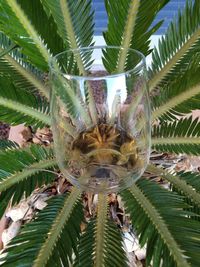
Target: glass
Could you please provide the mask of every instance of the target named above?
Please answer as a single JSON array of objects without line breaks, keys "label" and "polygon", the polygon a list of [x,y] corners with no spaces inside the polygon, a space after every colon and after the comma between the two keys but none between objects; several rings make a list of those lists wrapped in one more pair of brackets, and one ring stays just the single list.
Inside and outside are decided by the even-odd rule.
[{"label": "glass", "polygon": [[[104,46],[102,47],[91,47],[65,51],[52,58],[50,64],[50,80],[52,88],[51,97],[52,130],[53,134],[55,154],[57,159],[58,165],[63,174],[73,185],[78,186],[85,191],[100,192],[114,192],[129,187],[143,174],[148,163],[150,151],[150,107],[147,86],[145,58],[139,51],[128,49],[129,59],[128,63],[129,69],[123,72],[115,72],[111,74],[107,71],[103,64],[108,65],[105,59],[105,54],[109,53],[113,55],[124,49],[119,47],[114,47]],[[79,75],[80,71],[83,75]]]}]

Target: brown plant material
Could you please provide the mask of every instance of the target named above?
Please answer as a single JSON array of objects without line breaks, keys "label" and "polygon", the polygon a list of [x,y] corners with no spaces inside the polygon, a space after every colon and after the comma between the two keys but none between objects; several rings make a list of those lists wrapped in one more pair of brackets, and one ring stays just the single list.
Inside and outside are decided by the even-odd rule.
[{"label": "brown plant material", "polygon": [[2,122],[0,122],[0,140],[4,140],[8,138],[10,129],[10,125]]},{"label": "brown plant material", "polygon": [[37,129],[37,130],[33,135],[33,140],[32,138],[33,143],[37,144],[46,145],[50,145],[53,140],[52,132],[51,132],[50,128],[46,127],[45,127],[41,129]]},{"label": "brown plant material", "polygon": [[6,218],[5,213],[2,218],[0,220],[0,250],[3,249],[3,245],[2,236],[3,232],[6,228],[6,226],[8,222],[8,218]]},{"label": "brown plant material", "polygon": [[72,149],[72,160],[76,160],[80,163],[81,155],[85,155],[86,162],[91,164],[96,163],[101,164],[125,165],[132,167],[135,165],[138,157],[136,142],[133,138],[129,137],[124,131],[118,128],[114,125],[110,125],[101,123],[87,131],[80,133],[77,139],[73,142]]}]

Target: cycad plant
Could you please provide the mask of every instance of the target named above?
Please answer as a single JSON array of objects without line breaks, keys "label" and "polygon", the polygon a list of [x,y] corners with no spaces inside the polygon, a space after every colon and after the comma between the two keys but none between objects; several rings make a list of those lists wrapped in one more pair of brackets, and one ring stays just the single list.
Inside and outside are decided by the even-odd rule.
[{"label": "cycad plant", "polygon": [[[162,25],[162,21],[152,27],[152,23],[160,10],[167,4],[170,0],[104,0],[108,18],[108,29],[103,34],[106,44],[124,47],[123,53],[115,54],[105,53],[105,63],[108,73],[121,72],[129,68],[130,60],[128,48],[139,50],[146,56],[152,53],[152,64],[148,71],[148,79],[152,108],[152,150],[165,153],[200,155],[200,122],[185,115],[200,107],[200,0],[186,1],[185,7],[170,25],[165,35],[159,41],[158,48],[150,49],[150,37]],[[94,45],[93,40],[94,26],[91,0],[0,0],[0,120],[14,125],[21,123],[37,128],[51,125],[49,106],[48,62],[53,55],[68,49],[74,49]],[[89,220],[85,220],[82,204],[82,191],[74,186],[70,193],[57,195],[50,198],[47,207],[35,215],[34,219],[23,226],[19,233],[6,248],[1,259],[2,266],[32,266],[36,267],[49,266],[100,266],[129,266],[122,238],[123,232],[109,214],[109,207],[106,195],[98,194],[97,212]],[[168,172],[163,161],[157,162],[153,157],[143,177],[126,190],[119,192],[134,229],[142,246],[146,245],[147,252],[146,266],[157,266],[179,267],[200,266],[200,225],[199,221],[200,207],[200,174],[192,172]],[[14,144],[8,142],[3,144],[0,154],[0,218],[4,213],[8,205],[14,205],[24,198],[29,196],[37,188],[52,183],[55,178],[55,174],[43,170],[59,172],[52,148],[34,145],[24,148],[20,148]],[[79,58],[76,63],[78,72],[83,73],[87,58],[83,63]],[[149,179],[149,177],[160,178],[168,184],[167,188],[159,184],[156,179]],[[80,227],[84,221],[84,228]]]}]

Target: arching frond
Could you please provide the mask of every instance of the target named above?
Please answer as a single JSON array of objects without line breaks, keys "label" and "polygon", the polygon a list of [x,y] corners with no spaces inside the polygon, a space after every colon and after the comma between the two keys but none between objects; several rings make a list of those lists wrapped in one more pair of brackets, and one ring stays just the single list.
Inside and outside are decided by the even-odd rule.
[{"label": "arching frond", "polygon": [[158,49],[154,48],[152,55],[152,60],[153,60],[150,72],[151,80],[150,78],[149,85],[151,91],[158,86],[162,88],[165,83],[168,83],[176,79],[182,73],[187,69],[188,65],[192,60],[198,56],[200,44],[200,2],[197,0],[193,1],[186,1],[186,5],[183,11],[179,12],[178,19],[176,17],[169,27],[165,35],[160,39]]},{"label": "arching frond", "polygon": [[175,115],[180,115],[184,114],[189,113],[194,109],[199,109],[200,89],[200,77],[199,73],[200,69],[198,61],[196,61],[190,66],[184,74],[179,76],[174,82],[170,83],[164,87],[161,91],[152,98],[152,105],[154,110],[152,114],[152,121],[158,118],[172,120],[176,119]]},{"label": "arching frond", "polygon": [[44,42],[48,47],[53,55],[55,55],[65,50],[67,48],[66,47],[61,37],[59,36],[58,31],[58,27],[54,21],[53,17],[49,14],[47,14],[45,8],[42,4],[42,1],[40,0],[29,1],[25,0],[18,0],[18,2],[28,18],[31,22],[35,29],[41,37]]},{"label": "arching frond", "polygon": [[177,190],[181,192],[194,203],[194,204],[200,208],[200,193],[199,188],[200,190],[199,184],[199,180],[198,182],[199,175],[195,173],[186,172],[182,172],[175,174],[171,174],[167,171],[163,169],[155,167],[154,165],[150,165],[147,170],[163,178],[172,184]]},{"label": "arching frond", "polygon": [[48,49],[28,18],[25,14],[20,5],[16,0],[6,0],[0,2],[0,30],[6,34],[10,39],[23,48],[23,53],[28,56],[28,60],[41,69],[45,71],[48,69],[48,62],[50,55]]},{"label": "arching frond", "polygon": [[[59,33],[68,48],[75,49],[74,56],[71,63],[74,61],[75,65],[77,64],[78,68],[80,74],[84,76],[88,73],[86,72],[91,65],[91,51],[80,53],[75,50],[81,47],[85,47],[92,46],[94,28],[93,17],[93,12],[91,12],[91,0],[83,0],[78,2],[71,0],[61,0],[57,1],[51,0],[41,0],[44,5],[52,15],[57,24]],[[92,89],[88,83],[87,89],[87,98],[88,106],[90,111],[90,115],[94,123],[98,122],[97,121],[97,114]],[[70,74],[72,74],[72,69],[71,67]],[[89,114],[85,115],[89,117]]]},{"label": "arching frond", "polygon": [[108,16],[108,28],[106,32],[104,32],[104,38],[107,45],[111,45],[120,46],[125,48],[118,53],[118,51],[109,50],[105,51],[104,56],[104,64],[109,73],[116,71],[120,72],[131,67],[132,67],[133,63],[129,65],[129,56],[127,53],[127,48],[132,48],[140,51],[146,56],[151,52],[150,47],[150,37],[161,25],[161,21],[153,27],[150,27],[156,15],[159,11],[169,0],[156,1],[158,0],[149,1],[141,0],[142,1],[134,0],[122,0],[118,1],[112,0],[105,0],[105,4]]},{"label": "arching frond", "polygon": [[57,165],[51,150],[43,148],[40,146],[36,146],[34,145],[29,148],[21,149],[8,149],[0,153],[0,204],[0,217],[2,216],[10,200],[12,204],[18,203],[24,195],[29,196],[35,188],[44,184],[49,183],[56,176],[46,172],[43,174],[42,170],[51,168]]},{"label": "arching frond", "polygon": [[0,77],[0,120],[13,124],[25,123],[27,125],[35,125],[36,127],[40,127],[46,125],[50,125],[49,107],[45,100],[41,98],[23,90],[16,88],[8,78],[4,77]]},{"label": "arching frond", "polygon": [[[26,62],[26,57],[17,50],[19,49],[16,49],[10,53],[6,53],[3,57],[0,57],[0,75],[3,76],[8,76],[14,83],[17,87],[27,90],[32,91],[38,91],[47,98],[49,98],[49,90],[47,89],[42,81],[42,74],[37,69],[33,67],[30,63]],[[0,34],[0,51],[3,52],[10,46],[10,41],[5,34],[1,33]]]},{"label": "arching frond", "polygon": [[78,257],[77,255],[75,266],[78,267],[84,266],[85,267],[90,267],[94,266],[98,267],[107,266],[124,267],[128,266],[127,264],[127,260],[123,246],[122,237],[120,232],[116,225],[108,218],[107,197],[108,196],[100,194],[98,201],[98,211],[97,216],[94,220],[90,221],[84,233],[82,234],[78,250]]},{"label": "arching frond", "polygon": [[154,267],[164,266],[175,267],[173,266],[181,267],[198,266],[199,262],[198,251],[200,250],[199,243],[200,230],[199,232],[200,222],[192,219],[191,216],[191,212],[188,212],[184,209],[188,206],[184,201],[183,197],[174,192],[169,191],[152,182],[142,179],[141,179],[128,190],[123,191],[121,194],[125,203],[127,210],[130,214],[134,228],[140,237],[140,242],[143,246],[147,242],[147,252],[146,265],[149,266],[151,261]]},{"label": "arching frond", "polygon": [[179,154],[180,153],[199,155],[200,153],[200,123],[198,119],[192,120],[192,117],[182,119],[172,122],[162,122],[157,126],[153,126],[152,133],[152,144],[155,149],[159,151]]},{"label": "arching frond", "polygon": [[[56,1],[52,0],[42,0],[43,5],[47,8],[48,12],[51,13],[56,23],[57,23],[58,31],[68,49],[77,49],[81,47],[87,47],[92,45],[94,29],[93,17],[93,13],[91,11],[91,0],[74,1],[72,0],[60,0]],[[85,69],[87,69],[91,63],[90,61],[91,53],[84,53],[84,56],[78,53],[76,53],[75,57],[80,73],[84,75],[85,73]]]},{"label": "arching frond", "polygon": [[80,232],[80,224],[83,217],[82,204],[81,206],[79,198],[80,190],[74,189],[70,194],[54,197],[50,200],[48,206],[37,215],[34,221],[25,225],[20,232],[20,234],[12,240],[5,252],[8,253],[1,261],[6,261],[1,265],[5,267],[13,265],[17,267],[26,266],[30,264],[34,267],[48,266],[67,267],[71,265],[73,253],[77,252],[76,244],[79,238]]},{"label": "arching frond", "polygon": [[3,150],[10,148],[17,148],[20,146],[18,144],[12,141],[8,140],[0,140],[0,152]]}]

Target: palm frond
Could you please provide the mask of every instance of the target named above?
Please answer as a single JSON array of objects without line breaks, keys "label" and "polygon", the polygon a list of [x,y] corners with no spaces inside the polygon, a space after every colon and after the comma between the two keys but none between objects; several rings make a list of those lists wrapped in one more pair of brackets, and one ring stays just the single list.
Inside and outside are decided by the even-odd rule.
[{"label": "palm frond", "polygon": [[152,120],[158,119],[165,119],[172,120],[176,119],[175,115],[179,115],[179,116],[184,114],[189,113],[193,110],[199,108],[200,90],[200,78],[199,73],[200,69],[198,61],[197,62],[193,62],[184,74],[179,76],[175,81],[168,84],[157,94],[152,98],[152,105],[154,110],[152,114]]},{"label": "palm frond", "polygon": [[[15,44],[10,44],[8,47],[0,52],[0,58],[9,53],[13,50],[17,48],[18,46]],[[1,33],[0,33],[1,36],[3,34]]]},{"label": "palm frond", "polygon": [[199,173],[183,172],[179,172],[178,175],[179,177],[185,181],[186,181],[186,183],[193,187],[199,194],[200,192],[200,177]]},{"label": "palm frond", "polygon": [[134,228],[139,236],[141,245],[147,244],[147,253],[146,264],[148,267],[151,263],[154,267],[166,266],[171,267],[175,266],[180,267],[198,266],[199,262],[200,243],[199,239],[200,231],[199,232],[200,222],[192,219],[191,216],[191,212],[186,211],[187,205],[184,201],[183,197],[174,192],[169,191],[161,187],[157,184],[143,179],[141,179],[128,190],[123,191],[121,194],[125,203],[127,210],[130,214]]},{"label": "palm frond", "polygon": [[0,30],[6,34],[10,39],[18,45],[23,48],[23,53],[27,56],[29,61],[39,68],[45,71],[48,70],[48,62],[50,55],[48,49],[39,35],[28,19],[18,2],[15,0],[6,0],[0,3]]},{"label": "palm frond", "polygon": [[198,119],[192,120],[192,117],[186,118],[174,121],[175,122],[162,122],[157,126],[153,126],[152,133],[152,146],[158,151],[174,153],[178,154],[181,153],[199,155],[200,151],[200,123]]},{"label": "palm frond", "polygon": [[85,267],[89,267],[96,266],[94,267],[109,266],[123,267],[127,266],[127,259],[125,253],[123,249],[122,237],[120,232],[116,225],[108,218],[107,196],[105,195],[99,194],[98,201],[98,209],[97,218],[89,222],[85,232],[82,234],[78,250],[78,254],[75,266],[79,267],[83,266]]},{"label": "palm frond", "polygon": [[108,204],[107,199],[107,195],[101,194],[99,194],[98,197],[98,210],[96,224],[95,244],[95,254],[94,265],[98,267],[103,266],[104,264],[104,251],[106,244],[105,238],[107,221]]},{"label": "palm frond", "polygon": [[25,123],[27,125],[34,125],[37,127],[41,127],[45,125],[50,125],[50,116],[48,115],[49,111],[48,103],[42,98],[38,96],[34,96],[33,94],[17,88],[13,85],[9,78],[3,77],[0,76],[0,120],[13,124]]},{"label": "palm frond", "polygon": [[82,206],[79,199],[80,191],[75,188],[71,193],[64,196],[53,197],[49,202],[48,206],[38,214],[35,220],[23,227],[19,235],[12,240],[5,252],[8,253],[1,261],[6,261],[1,265],[5,267],[13,265],[17,267],[26,266],[40,267],[43,266],[55,266],[59,267],[64,266],[71,266],[73,252],[77,252],[76,242],[79,238],[80,232],[80,224],[83,219],[83,215]]},{"label": "palm frond", "polygon": [[153,60],[151,68],[149,72],[151,78],[149,82],[150,91],[151,90],[158,86],[162,88],[164,84],[174,80],[182,73],[187,69],[189,63],[195,58],[199,56],[200,48],[200,2],[198,0],[194,1],[187,1],[185,8],[182,12],[179,12],[178,20],[176,17],[170,25],[165,35],[160,39],[158,49],[154,48],[152,55],[152,60]]},{"label": "palm frond", "polygon": [[54,79],[53,86],[53,90],[55,94],[52,94],[52,103],[51,101],[52,107],[54,104],[56,100],[57,102],[56,95],[60,100],[61,98],[63,109],[65,110],[70,114],[73,121],[74,125],[78,126],[78,123],[77,118],[81,117],[81,118],[85,124],[86,125],[91,125],[91,119],[89,116],[87,108],[84,102],[75,93],[70,83],[71,82],[67,80],[61,75],[57,72],[57,76]]},{"label": "palm frond", "polygon": [[151,52],[150,47],[150,36],[161,26],[162,22],[157,23],[156,25],[150,28],[151,25],[156,15],[163,6],[167,4],[168,0],[164,0],[160,1],[155,0],[148,2],[144,0],[139,1],[137,0],[122,0],[118,1],[110,0],[105,0],[105,4],[108,16],[108,28],[106,32],[104,32],[104,38],[107,45],[111,45],[120,46],[125,48],[119,52],[117,51],[106,50],[104,53],[104,64],[109,73],[116,71],[122,71],[131,67],[132,67],[133,63],[129,65],[129,56],[126,49],[130,48],[138,50],[146,56]]},{"label": "palm frond", "polygon": [[10,148],[17,148],[20,146],[18,144],[10,140],[0,140],[0,152],[3,150]]},{"label": "palm frond", "polygon": [[[56,1],[50,0],[42,0],[43,5],[45,6],[52,15],[56,23],[57,23],[58,31],[64,42],[67,48],[76,49],[83,47],[87,47],[92,45],[94,28],[93,19],[93,14],[91,11],[91,0],[76,1],[70,0],[62,0]],[[85,74],[85,70],[90,64],[90,59],[91,53],[85,53],[83,58],[80,53],[75,53],[75,57],[80,73],[84,75]]]},{"label": "palm frond", "polygon": [[[54,19],[57,24],[59,33],[66,45],[68,49],[70,48],[74,50],[74,57],[70,59],[72,59],[73,63],[77,64],[79,72],[79,74],[85,76],[87,72],[86,71],[90,66],[92,62],[91,59],[91,51],[80,53],[77,50],[78,48],[92,46],[93,35],[94,29],[93,18],[93,14],[91,11],[91,0],[83,0],[78,2],[71,0],[61,0],[57,1],[51,0],[41,0],[44,5],[52,15]],[[89,84],[86,86],[87,94],[87,98],[88,106],[90,111],[90,115],[94,123],[98,122],[97,121],[97,115],[92,89]],[[72,74],[72,67],[69,73]]]},{"label": "palm frond", "polygon": [[18,2],[28,18],[31,22],[35,29],[41,37],[44,42],[48,47],[53,55],[55,55],[65,50],[67,48],[66,47],[62,39],[59,35],[58,32],[58,28],[52,16],[51,15],[46,13],[43,4],[42,6],[42,1],[38,0],[30,1],[22,0],[18,0]]},{"label": "palm frond", "polygon": [[[0,57],[0,75],[3,76],[8,76],[13,82],[16,86],[25,90],[33,91],[33,92],[37,90],[38,91],[47,98],[49,98],[49,90],[47,89],[42,81],[42,73],[35,68],[29,63],[26,62],[26,59],[24,55],[20,53],[17,49],[16,49],[9,54],[7,53],[2,57]],[[0,33],[0,51],[1,53],[5,51],[10,45],[10,40],[2,33]]]},{"label": "palm frond", "polygon": [[49,169],[57,165],[55,159],[53,158],[53,154],[52,150],[43,148],[43,147],[34,145],[29,148],[21,149],[8,149],[0,153],[0,193],[0,217],[2,216],[10,200],[12,204],[18,203],[24,195],[28,197],[36,187],[46,184],[50,182],[54,179],[55,175],[52,175],[52,173],[42,173],[42,169]]},{"label": "palm frond", "polygon": [[[125,253],[123,249],[123,243],[120,231],[119,230],[114,223],[108,220],[106,223],[106,227],[107,235],[102,236],[106,240],[106,244],[105,248],[103,252],[104,254],[104,258],[102,259],[105,265],[106,266],[110,266],[123,267],[128,266],[127,263],[127,257],[126,259]],[[80,242],[78,250],[78,254],[75,265],[76,267],[80,267],[82,266],[86,267],[90,267],[94,266],[95,256],[94,252],[95,236],[96,221],[97,220],[89,222],[89,223],[86,230],[82,235],[80,239]],[[104,265],[100,265],[98,266],[102,266]]]},{"label": "palm frond", "polygon": [[[176,189],[182,193],[188,198],[197,206],[200,208],[200,198],[199,185],[198,178],[200,176],[194,173],[186,172],[181,172],[177,174],[171,174],[167,171],[154,166],[155,165],[149,165],[147,170],[163,178],[172,184]],[[196,178],[196,182],[195,184],[195,180]]]}]

